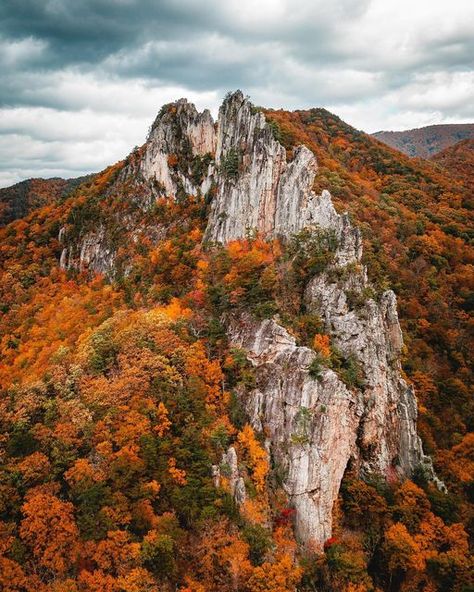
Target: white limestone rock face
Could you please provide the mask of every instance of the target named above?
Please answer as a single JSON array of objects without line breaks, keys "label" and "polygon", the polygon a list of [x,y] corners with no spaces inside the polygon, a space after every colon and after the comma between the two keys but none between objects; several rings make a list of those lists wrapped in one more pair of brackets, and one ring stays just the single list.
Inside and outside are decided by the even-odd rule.
[{"label": "white limestone rock face", "polygon": [[[133,158],[116,177],[119,187],[125,183],[134,188],[130,198],[137,202],[137,220],[117,220],[117,223],[126,223],[128,229],[140,224],[140,215],[151,207],[157,197],[182,198],[188,195],[207,194],[214,189],[205,239],[223,243],[246,236],[248,232],[258,231],[265,236],[287,237],[305,227],[317,224],[334,230],[341,246],[337,255],[343,263],[360,257],[361,241],[358,230],[350,226],[347,216],[337,214],[327,191],[317,196],[312,190],[317,168],[316,158],[308,148],[301,146],[295,149],[293,159],[287,163],[285,149],[274,137],[263,113],[255,111],[250,102],[238,91],[224,100],[216,127],[208,110],[198,113],[194,105],[183,99],[163,108],[153,124],[142,155],[137,163]],[[69,250],[61,256],[61,265],[82,269],[87,263],[88,269],[113,275],[113,256],[100,228],[90,230],[88,236],[81,236],[81,244],[64,246]],[[106,192],[105,198],[115,190],[113,185]]]},{"label": "white limestone rock face", "polygon": [[86,232],[77,244],[73,243],[69,243],[66,229],[64,227],[60,229],[58,240],[60,244],[65,245],[61,252],[59,264],[62,269],[77,269],[78,271],[91,270],[97,273],[101,273],[113,277],[115,270],[115,252],[108,242],[104,226],[99,226],[97,230]]},{"label": "white limestone rock face", "polygon": [[[71,240],[65,227],[61,228],[59,241],[63,248],[61,252],[59,264],[61,268],[67,270],[88,271],[102,274],[110,279],[114,279],[119,274],[127,276],[131,269],[131,266],[118,261],[116,248],[113,244],[105,220],[95,228],[81,232],[78,238]],[[121,216],[121,223],[124,232],[130,231],[129,240],[133,243],[139,243],[145,236],[148,241],[156,244],[165,238],[167,230],[162,224],[155,224],[151,227],[144,226],[137,228],[130,217]]]},{"label": "white limestone rock face", "polygon": [[311,377],[307,371],[316,354],[309,348],[297,346],[293,337],[282,327],[272,320],[257,321],[247,314],[228,321],[228,335],[233,345],[244,349],[256,372],[256,389],[241,396],[254,429],[265,432],[267,439],[266,445],[270,452],[275,470],[284,475],[284,487],[296,511],[296,532],[300,540],[313,543],[320,547],[331,536],[332,510],[349,459],[357,455],[357,431],[363,409],[360,393],[350,391],[332,370],[325,369],[318,380]]},{"label": "white limestone rock face", "polygon": [[[208,109],[199,114],[194,106],[185,99],[179,101],[163,108],[152,126],[140,166],[140,172],[146,181],[150,182],[159,195],[170,197],[177,197],[180,191],[190,195],[196,195],[201,191],[211,172],[206,170],[202,183],[197,183],[192,173],[192,164],[193,158],[208,155],[214,155],[216,147],[216,134],[212,117]],[[175,165],[171,160],[178,160]]]},{"label": "white limestone rock face", "polygon": [[217,489],[221,484],[221,477],[223,476],[228,477],[230,494],[238,505],[242,505],[247,500],[247,494],[244,477],[239,468],[237,452],[234,447],[230,446],[227,451],[223,453],[220,465],[213,465],[211,470],[214,485]]},{"label": "white limestone rock face", "polygon": [[[402,342],[393,292],[385,292],[379,304],[370,298],[359,312],[349,310],[344,292],[330,283],[325,273],[311,281],[307,296],[315,310],[325,311],[326,328],[345,357],[353,355],[359,360],[365,376],[365,385],[360,388],[349,388],[330,368],[323,369],[319,378],[312,378],[309,367],[317,354],[311,349],[297,346],[293,337],[274,320],[258,321],[246,313],[226,320],[227,333],[232,345],[243,349],[256,371],[256,388],[249,392],[240,391],[238,395],[246,410],[253,428],[266,435],[266,447],[273,461],[273,468],[283,479],[283,485],[296,511],[296,534],[301,542],[320,548],[331,535],[333,507],[348,463],[363,476],[375,473],[389,480],[409,477],[417,466],[421,465],[441,489],[445,486],[435,478],[430,459],[424,455],[416,429],[416,401],[413,391],[401,377],[399,358]],[[356,280],[348,280],[349,285],[368,286],[363,268]]]},{"label": "white limestone rock face", "polygon": [[[338,254],[343,264],[360,256],[361,242],[358,230],[350,226],[347,216],[338,214],[333,207],[329,193],[315,194],[312,188],[317,169],[316,159],[312,152],[303,145],[295,149],[293,159],[287,163],[285,149],[274,137],[272,130],[262,113],[255,110],[241,92],[237,91],[225,99],[216,125],[207,109],[200,114],[185,98],[163,107],[152,127],[140,159],[131,158],[115,180],[120,192],[126,184],[132,201],[137,203],[135,218],[124,220],[118,217],[115,224],[126,226],[128,230],[140,225],[141,215],[151,208],[157,197],[184,198],[188,195],[213,195],[205,239],[223,243],[246,236],[248,232],[258,231],[265,236],[287,237],[303,228],[316,224],[334,230],[341,245]],[[63,267],[83,269],[87,265],[89,270],[114,275],[113,260],[115,256],[102,230],[98,227],[89,229],[80,238],[80,244],[70,244],[66,237],[62,236],[65,250],[60,262]],[[104,200],[116,190],[114,183],[104,194]]]},{"label": "white limestone rock face", "polygon": [[417,411],[416,398],[413,390],[402,377],[400,358],[403,345],[403,338],[398,319],[395,293],[389,289],[376,299],[368,281],[365,266],[351,267],[349,274],[337,266],[313,278],[306,288],[306,300],[308,308],[322,317],[326,331],[346,359],[353,358],[359,364],[364,376],[364,385],[362,390],[364,409],[359,428],[357,463],[362,474],[378,473],[388,479],[410,477],[417,467],[424,467],[426,473],[440,489],[446,488],[434,475],[431,459],[425,455],[416,428]]},{"label": "white limestone rock face", "polygon": [[[337,254],[341,264],[361,257],[361,239],[359,231],[350,225],[347,215],[339,215],[334,209],[329,192],[325,191],[317,196],[312,190],[317,168],[315,155],[303,145],[295,148],[293,160],[287,162],[285,148],[274,138],[272,129],[261,112],[255,112],[249,101],[238,91],[226,99],[219,111],[217,140],[215,181],[217,185],[217,193],[211,205],[211,211],[206,233],[207,240],[224,243],[245,237],[249,231],[257,231],[265,236],[287,237],[306,227],[316,225],[334,230],[341,248]],[[229,161],[236,161],[229,173]]]},{"label": "white limestone rock face", "polygon": [[364,412],[361,422],[358,441],[360,466],[363,472],[376,472],[387,477],[396,476],[400,477],[409,476],[417,465],[422,462],[424,457],[420,440],[416,432],[416,401],[412,391],[402,377],[399,359],[403,342],[396,309],[395,295],[390,291],[385,292],[378,303],[371,297],[365,271],[362,267],[344,280],[331,279],[331,271],[316,276],[308,285],[306,297],[309,308],[323,318],[326,330],[332,337],[333,341],[346,359],[352,356],[359,363],[364,376]]},{"label": "white limestone rock face", "polygon": [[274,224],[276,203],[275,196],[286,163],[285,150],[273,137],[272,131],[266,123],[264,115],[259,112],[253,112],[250,102],[243,97],[242,93],[237,92],[226,99],[219,110],[216,158],[217,176],[217,194],[213,201],[206,236],[207,240],[225,243],[233,239],[244,237],[248,231],[256,229],[264,233],[271,232]]},{"label": "white limestone rock face", "polygon": [[[267,446],[275,462],[285,474],[284,485],[296,510],[297,534],[303,542],[321,546],[331,534],[332,510],[348,461],[362,474],[378,473],[388,479],[408,477],[420,463],[432,474],[431,462],[424,454],[416,429],[416,400],[413,392],[401,376],[400,357],[403,341],[397,315],[395,294],[388,290],[376,301],[362,262],[362,241],[358,229],[353,227],[347,214],[340,215],[335,211],[329,191],[317,196],[312,190],[317,167],[314,155],[304,146],[297,148],[292,162],[286,162],[286,152],[276,141],[262,114],[254,111],[240,92],[226,99],[219,113],[216,161],[217,194],[212,204],[206,239],[223,242],[245,237],[249,230],[256,230],[265,236],[287,238],[303,228],[315,226],[333,231],[337,244],[335,258],[331,268],[311,280],[306,291],[306,307],[322,317],[328,333],[346,361],[353,358],[363,371],[364,385],[348,388],[329,368],[324,371],[320,380],[314,380],[307,371],[316,354],[310,349],[296,346],[294,339],[274,321],[258,322],[245,315],[233,320],[227,328],[232,344],[243,348],[256,369],[258,386],[253,392],[240,394],[254,427],[268,436]],[[239,155],[238,167],[229,178],[225,168],[230,153]]]}]

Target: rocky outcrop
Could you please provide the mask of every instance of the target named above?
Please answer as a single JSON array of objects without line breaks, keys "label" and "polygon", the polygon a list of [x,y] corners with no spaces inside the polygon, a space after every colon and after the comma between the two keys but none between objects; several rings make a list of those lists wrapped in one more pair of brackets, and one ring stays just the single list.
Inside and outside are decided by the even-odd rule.
[{"label": "rocky outcrop", "polygon": [[[109,279],[114,279],[119,275],[127,276],[130,271],[131,267],[126,257],[117,257],[117,251],[113,241],[112,234],[107,224],[114,223],[118,225],[117,221],[112,218],[104,221],[94,229],[81,231],[78,237],[70,238],[66,227],[62,227],[59,232],[58,241],[62,248],[59,264],[62,269],[74,269],[81,272],[90,271],[102,274]],[[131,219],[121,215],[120,220],[123,234],[128,233],[129,243],[134,246],[144,239],[153,244],[157,244],[166,237],[168,229],[162,224],[154,223],[152,227],[144,224],[137,228]]]},{"label": "rocky outcrop", "polygon": [[113,278],[115,271],[115,253],[113,248],[108,243],[105,227],[101,226],[96,230],[85,233],[81,238],[79,244],[69,243],[66,231],[64,227],[60,229],[58,240],[60,244],[64,245],[61,254],[59,264],[62,269],[75,269],[82,271],[89,269]]},{"label": "rocky outcrop", "polygon": [[222,483],[222,476],[229,480],[228,481],[229,491],[235,501],[238,505],[242,505],[247,500],[247,495],[244,478],[239,469],[237,453],[234,447],[230,446],[227,451],[228,452],[223,453],[220,465],[212,465],[212,472],[215,487],[220,487]]},{"label": "rocky outcrop", "polygon": [[180,193],[192,195],[207,191],[213,168],[208,166],[198,177],[193,170],[193,163],[198,162],[200,158],[208,155],[213,157],[216,147],[216,134],[212,117],[208,109],[199,114],[194,106],[185,99],[181,99],[175,103],[163,107],[152,127],[148,137],[140,167],[140,172],[147,181],[151,183],[158,194],[169,197],[178,197]]},{"label": "rocky outcrop", "polygon": [[[119,180],[132,177],[145,193],[137,212],[147,208],[157,196],[179,199],[188,194],[201,194],[211,198],[205,241],[226,243],[255,231],[266,237],[287,238],[304,228],[317,227],[329,230],[335,242],[335,255],[331,266],[310,280],[305,292],[306,308],[320,316],[347,369],[361,375],[352,383],[329,368],[314,372],[315,351],[297,345],[293,337],[275,320],[258,321],[246,315],[226,320],[231,344],[244,349],[256,372],[257,388],[240,394],[254,428],[267,436],[266,446],[296,511],[296,530],[301,540],[321,546],[331,534],[333,505],[348,463],[362,475],[376,472],[388,479],[408,477],[419,464],[434,478],[430,460],[424,455],[416,429],[416,398],[401,375],[400,358],[403,341],[397,315],[395,295],[390,291],[376,295],[367,279],[367,271],[361,263],[362,243],[359,231],[351,223],[347,214],[337,213],[327,190],[316,196],[312,189],[317,171],[315,155],[303,145],[295,149],[291,161],[264,116],[239,91],[225,98],[216,126],[207,110],[200,114],[185,99],[164,107],[153,125],[139,161],[125,167]],[[113,275],[115,258],[101,224],[86,231],[77,245],[70,245],[64,232],[60,238],[64,248],[61,258],[62,267],[74,265]],[[224,454],[221,465],[212,467],[216,486],[227,476],[231,492],[239,504],[246,500],[244,480],[240,473],[234,448]],[[126,219],[127,228],[133,231],[134,219]]]},{"label": "rocky outcrop", "polygon": [[[333,270],[320,274],[309,283],[306,294],[309,309],[319,314],[324,321],[326,331],[345,359],[351,359],[354,369],[360,366],[364,382],[363,390],[364,412],[358,431],[358,444],[362,469],[366,472],[376,472],[390,478],[390,474],[401,476],[410,475],[423,458],[421,443],[416,432],[416,402],[413,393],[401,376],[399,359],[403,342],[397,314],[395,295],[390,291],[383,293],[378,302],[374,299],[367,281],[365,269],[351,270],[346,279],[339,280]],[[410,446],[400,446],[402,439]]]},{"label": "rocky outcrop", "polygon": [[[117,210],[106,223],[133,234],[136,229],[143,229],[143,217],[153,206],[157,198],[184,199],[189,195],[206,195],[214,181],[214,156],[216,149],[217,135],[212,117],[208,109],[199,114],[194,105],[185,99],[181,99],[174,103],[163,106],[151,128],[146,143],[142,149],[136,149],[128,158],[112,185],[106,188],[102,199],[112,198],[116,193],[123,194],[126,187],[127,199],[137,207],[125,215]],[[102,273],[112,279],[116,274],[116,248],[110,244],[107,228],[102,227],[103,221],[97,221],[96,225],[84,230],[71,241],[64,233],[61,239],[64,246],[60,259],[60,267]],[[154,228],[146,227],[147,238],[153,242],[166,231],[157,219]]]},{"label": "rocky outcrop", "polygon": [[392,291],[385,292],[378,302],[369,297],[357,311],[350,309],[344,287],[364,289],[368,287],[365,271],[362,267],[339,286],[330,280],[328,271],[314,278],[307,290],[308,304],[324,318],[327,330],[345,359],[360,366],[364,379],[361,385],[349,386],[330,368],[322,368],[318,374],[312,373],[312,363],[317,357],[315,350],[297,346],[294,338],[274,320],[259,321],[245,314],[227,321],[227,332],[233,346],[244,349],[256,372],[256,388],[249,392],[240,391],[239,395],[254,429],[266,435],[266,446],[272,457],[274,468],[283,479],[283,485],[296,511],[296,532],[301,541],[320,548],[331,535],[333,508],[344,473],[349,464],[362,476],[378,475],[390,480],[408,478],[419,465],[442,489],[444,485],[435,478],[430,458],[424,455],[416,429],[416,401],[413,391],[401,377],[399,357],[403,342],[396,310],[396,301]]},{"label": "rocky outcrop", "polygon": [[284,487],[296,509],[296,530],[300,540],[321,546],[331,534],[333,504],[338,494],[341,481],[350,458],[357,456],[357,430],[363,411],[360,395],[351,391],[331,369],[323,369],[320,379],[311,377],[309,369],[317,354],[311,349],[297,346],[293,337],[273,320],[256,321],[247,315],[229,321],[228,333],[233,345],[244,349],[256,372],[256,389],[247,393],[240,393],[253,428],[265,433],[274,469],[283,477]]},{"label": "rocky outcrop", "polygon": [[324,322],[326,332],[331,335],[333,344],[338,348],[346,360],[351,360],[354,368],[359,367],[363,377],[362,397],[364,410],[358,430],[358,465],[362,474],[378,473],[389,479],[394,477],[402,478],[411,476],[416,468],[421,467],[442,490],[444,486],[434,475],[430,458],[424,455],[421,442],[416,429],[417,409],[416,400],[413,390],[402,377],[400,360],[403,344],[403,338],[398,319],[395,293],[389,289],[377,297],[368,281],[366,268],[360,264],[346,268],[336,265],[311,280],[306,288],[306,300],[308,309],[320,315]]},{"label": "rocky outcrop", "polygon": [[[212,195],[209,218],[205,235],[205,241],[226,243],[231,240],[244,237],[250,232],[258,231],[264,236],[286,237],[314,224],[334,230],[341,247],[338,252],[341,264],[360,257],[361,243],[359,232],[350,225],[347,215],[339,215],[334,209],[328,192],[317,195],[311,190],[318,167],[314,154],[304,146],[296,147],[292,160],[288,163],[285,149],[274,137],[273,131],[262,113],[254,109],[249,100],[238,90],[226,98],[220,110],[217,125],[213,121],[209,111],[199,113],[192,104],[183,99],[162,108],[152,127],[138,164],[132,158],[117,178],[117,184],[130,183],[136,186],[129,199],[138,201],[137,217],[152,206],[157,196],[180,200],[188,195]],[[91,230],[74,245],[65,244],[69,254],[62,256],[62,264],[70,268],[85,268],[110,275],[114,268],[106,263],[114,258],[101,230],[97,228]],[[129,228],[138,223],[138,219],[126,221]],[[113,185],[107,191],[111,196],[114,192]]]},{"label": "rocky outcrop", "polygon": [[256,111],[241,92],[237,91],[226,99],[219,111],[217,139],[215,182],[218,191],[212,203],[206,234],[207,240],[225,243],[231,240],[245,237],[248,232],[257,231],[265,236],[287,237],[306,227],[315,225],[335,231],[340,247],[339,256],[344,258],[339,262],[344,263],[361,256],[361,238],[358,230],[351,227],[347,215],[340,216],[333,207],[329,193],[325,191],[317,196],[312,190],[317,168],[316,157],[306,146],[296,147],[292,160],[287,163],[286,150],[274,137],[272,128],[267,122],[263,113]]},{"label": "rocky outcrop", "polygon": [[377,297],[368,281],[365,267],[361,264],[362,248],[360,233],[351,223],[347,214],[337,214],[328,191],[316,196],[312,190],[317,167],[314,155],[304,146],[296,148],[293,161],[287,163],[285,150],[275,139],[263,115],[255,111],[239,92],[224,101],[219,114],[216,161],[219,178],[206,233],[207,239],[223,242],[245,237],[249,230],[256,230],[265,236],[287,237],[303,228],[315,226],[332,231],[336,242],[336,252],[333,264],[309,282],[305,296],[307,308],[321,317],[347,371],[359,377],[349,388],[331,369],[324,369],[319,378],[311,375],[310,367],[317,354],[308,348],[298,347],[287,331],[273,320],[258,322],[247,316],[237,318],[229,325],[228,333],[233,345],[243,348],[256,370],[258,388],[249,393],[241,393],[254,428],[267,435],[267,446],[275,462],[285,475],[284,486],[295,506],[297,532],[301,540],[321,546],[331,533],[332,508],[348,463],[362,475],[377,473],[390,480],[410,476],[419,464],[434,478],[430,459],[425,456],[416,429],[416,401],[413,391],[401,376],[400,357],[403,341],[397,315],[395,294],[389,290]]}]

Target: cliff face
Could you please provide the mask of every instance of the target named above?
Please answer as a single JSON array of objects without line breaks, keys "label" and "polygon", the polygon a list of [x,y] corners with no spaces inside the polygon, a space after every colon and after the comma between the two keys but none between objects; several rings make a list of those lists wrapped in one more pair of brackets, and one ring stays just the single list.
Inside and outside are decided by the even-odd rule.
[{"label": "cliff face", "polygon": [[[272,129],[261,112],[255,110],[241,92],[237,92],[227,97],[220,109],[216,126],[207,110],[200,115],[193,105],[182,99],[157,118],[149,137],[141,167],[142,174],[161,196],[176,196],[182,187],[190,194],[204,194],[213,186],[214,192],[205,238],[210,241],[225,243],[245,236],[250,231],[257,231],[267,236],[287,237],[305,227],[313,225],[334,230],[339,243],[338,259],[341,264],[361,257],[361,240],[358,230],[350,226],[347,215],[339,216],[334,209],[328,191],[316,196],[312,189],[317,169],[316,157],[304,145],[297,148],[291,161],[287,163],[286,150],[274,137]],[[199,185],[192,176],[192,162],[207,155],[212,158]]]},{"label": "cliff face", "polygon": [[[209,112],[198,113],[195,107],[184,99],[164,107],[153,124],[138,167],[127,165],[119,177],[120,181],[132,178],[137,187],[141,209],[148,209],[156,197],[180,198],[190,194],[212,196],[210,212],[205,239],[212,242],[225,242],[243,237],[250,231],[257,231],[267,236],[287,237],[305,227],[316,224],[321,227],[333,229],[341,245],[337,255],[342,264],[360,256],[361,242],[358,230],[350,227],[347,217],[338,215],[334,209],[328,192],[317,195],[311,190],[317,170],[316,157],[304,145],[297,148],[291,161],[287,162],[285,148],[274,138],[272,129],[261,112],[256,111],[241,92],[237,91],[226,98],[219,112],[219,119],[215,125]],[[110,275],[114,274],[114,254],[102,229],[90,231],[82,237],[79,245],[68,245],[66,239],[62,262],[65,267],[82,269],[86,268]],[[133,226],[133,221],[127,220],[128,226]]]},{"label": "cliff face", "polygon": [[214,178],[214,155],[216,148],[217,136],[210,112],[198,113],[194,105],[183,98],[175,103],[163,106],[152,126],[139,160],[129,158],[118,175],[115,183],[106,189],[105,199],[113,198],[116,193],[121,193],[126,185],[130,201],[137,205],[133,212],[116,211],[108,220],[97,219],[96,223],[83,230],[78,239],[70,240],[65,228],[61,229],[58,239],[63,248],[60,259],[61,267],[65,269],[87,270],[104,274],[113,279],[117,274],[116,249],[110,239],[111,232],[107,225],[122,228],[136,238],[136,228],[150,240],[156,242],[164,237],[167,229],[161,225],[159,220],[155,220],[152,226],[143,229],[143,217],[154,205],[156,198],[163,197],[174,199],[184,198],[188,195],[204,195],[209,191]]},{"label": "cliff face", "polygon": [[325,368],[318,379],[311,377],[310,366],[316,355],[311,349],[297,346],[286,330],[273,320],[256,321],[246,316],[235,319],[230,323],[228,333],[233,344],[246,350],[257,374],[257,387],[252,393],[242,393],[242,398],[255,429],[267,434],[267,447],[274,461],[284,475],[284,486],[295,506],[297,531],[301,540],[321,545],[331,534],[332,510],[342,478],[349,462],[363,474],[378,473],[388,479],[408,477],[418,465],[424,465],[427,472],[432,473],[430,460],[424,456],[416,428],[416,400],[413,392],[400,375],[400,355],[403,343],[393,292],[387,291],[374,300],[365,269],[361,264],[362,249],[360,232],[351,225],[347,215],[340,215],[335,211],[328,191],[316,196],[312,188],[317,169],[315,156],[304,146],[297,147],[293,160],[287,163],[285,150],[274,138],[261,113],[253,113],[250,104],[240,95],[234,95],[220,108],[216,162],[219,169],[231,153],[238,156],[239,165],[232,178],[220,177],[207,228],[207,238],[224,242],[245,236],[250,228],[267,235],[287,238],[302,228],[315,225],[333,231],[337,244],[335,261],[331,268],[311,280],[306,290],[307,307],[324,319],[326,329],[345,359],[359,366],[365,380],[360,388],[348,388],[332,370]]},{"label": "cliff face", "polygon": [[198,113],[195,107],[185,99],[181,99],[174,104],[164,107],[153,124],[146,144],[145,151],[140,167],[140,171],[144,178],[151,183],[158,195],[177,197],[181,193],[195,195],[201,191],[205,193],[212,171],[208,170],[203,171],[203,180],[193,173],[193,166],[202,156],[215,154],[216,145],[216,133],[210,112],[206,110],[202,113]]},{"label": "cliff face", "polygon": [[[316,222],[323,227],[338,225],[334,209],[327,209],[328,195],[316,196],[310,191],[317,169],[316,158],[304,145],[296,149],[292,162],[287,162],[285,149],[273,136],[272,128],[268,125],[263,114],[255,110],[239,90],[227,98],[220,109],[216,126],[207,110],[200,115],[193,105],[183,99],[163,110],[152,127],[147,143],[140,171],[159,196],[176,196],[180,194],[204,194],[213,186],[215,192],[206,233],[206,240],[224,243],[245,236],[247,232],[256,230],[267,235],[286,236]],[[205,156],[210,156],[210,161],[200,180],[193,176],[193,164]]]},{"label": "cliff face", "polygon": [[[204,240],[227,243],[257,229],[263,236],[287,239],[302,228],[316,226],[332,231],[337,246],[332,266],[311,279],[305,291],[306,307],[324,319],[325,328],[347,364],[357,367],[362,377],[356,386],[348,386],[331,368],[322,368],[319,376],[310,370],[317,352],[296,344],[294,338],[275,320],[258,321],[246,314],[227,319],[228,336],[233,345],[243,348],[255,369],[258,385],[250,392],[239,392],[254,429],[265,433],[267,449],[296,510],[296,529],[301,540],[321,546],[331,534],[333,506],[345,471],[349,464],[362,474],[377,473],[388,479],[408,477],[419,464],[433,477],[430,460],[424,456],[416,428],[416,400],[413,392],[400,375],[400,355],[403,342],[397,315],[395,295],[390,290],[375,298],[361,261],[362,249],[361,235],[345,214],[337,214],[327,190],[316,196],[312,189],[317,171],[316,158],[308,148],[301,146],[296,149],[292,160],[288,161],[284,147],[275,139],[271,126],[239,91],[227,97],[219,112],[217,126],[207,111],[201,114],[184,99],[164,108],[153,125],[138,168],[126,167],[121,176],[133,176],[137,184],[146,188],[149,199],[142,200],[142,209],[156,196],[175,198],[188,194],[207,195],[211,206]],[[85,262],[100,271],[113,269],[114,252],[106,250],[104,229],[99,228],[81,239],[79,267]],[[227,462],[233,469],[233,489],[240,500],[245,498],[243,482],[238,473],[235,450],[229,449]],[[74,266],[67,259],[64,250],[61,265]]]},{"label": "cliff face", "polygon": [[316,355],[314,351],[296,345],[294,339],[275,321],[256,321],[246,316],[232,320],[228,333],[233,345],[244,348],[256,370],[258,387],[252,392],[241,394],[254,428],[267,434],[267,447],[274,461],[284,475],[284,486],[295,507],[297,532],[301,540],[322,545],[331,534],[332,510],[344,472],[350,463],[363,474],[379,473],[388,479],[409,476],[417,465],[425,462],[430,471],[430,462],[424,456],[416,430],[416,401],[413,393],[401,376],[399,359],[403,342],[397,315],[395,294],[387,290],[377,301],[373,298],[366,271],[361,264],[362,249],[360,235],[346,216],[336,213],[327,190],[318,196],[311,191],[317,169],[314,155],[304,147],[297,148],[294,160],[287,164],[284,150],[273,138],[261,114],[252,114],[248,103],[237,97],[221,108],[219,134],[220,159],[232,149],[240,151],[242,164],[234,179],[223,180],[213,204],[207,230],[208,237],[224,241],[244,237],[248,228],[255,227],[265,234],[287,237],[301,228],[313,225],[332,230],[337,242],[336,258],[331,268],[313,278],[306,289],[307,307],[322,317],[326,329],[346,360],[360,368],[364,381],[360,388],[348,388],[335,372],[326,367],[318,378],[311,377],[310,366]]},{"label": "cliff face", "polygon": [[217,189],[216,196],[212,203],[206,234],[206,239],[224,243],[244,236],[250,231],[257,231],[267,236],[287,237],[303,228],[316,224],[322,228],[330,228],[335,231],[341,245],[340,256],[349,260],[360,255],[361,243],[358,230],[349,229],[347,217],[338,215],[332,206],[329,192],[324,192],[318,196],[311,190],[317,170],[316,157],[303,144],[294,151],[293,159],[288,163],[285,148],[274,138],[271,126],[267,123],[263,114],[255,110],[247,99],[240,92],[236,92],[225,100],[219,112],[217,131],[216,172],[214,179]]},{"label": "cliff face", "polygon": [[309,368],[316,355],[312,349],[297,346],[293,337],[273,320],[257,321],[245,315],[229,323],[229,336],[234,345],[244,349],[255,368],[257,386],[252,392],[240,394],[253,427],[267,436],[266,444],[272,458],[274,468],[283,479],[284,487],[296,509],[296,529],[300,540],[321,545],[331,536],[332,510],[348,460],[357,454],[357,430],[363,411],[362,403],[358,394],[349,390],[332,370],[324,369],[319,379],[310,377]]}]

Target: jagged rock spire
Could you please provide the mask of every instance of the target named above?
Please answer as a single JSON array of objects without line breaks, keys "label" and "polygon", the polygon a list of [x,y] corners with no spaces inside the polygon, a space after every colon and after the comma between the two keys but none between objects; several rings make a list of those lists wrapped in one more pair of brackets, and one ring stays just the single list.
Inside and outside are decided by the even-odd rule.
[{"label": "jagged rock spire", "polygon": [[[225,243],[231,240],[245,237],[249,231],[256,231],[266,236],[288,236],[308,226],[315,225],[335,230],[342,246],[337,256],[347,261],[360,259],[361,245],[359,231],[348,224],[347,216],[341,216],[335,211],[328,191],[317,196],[312,190],[318,164],[313,153],[303,145],[296,148],[292,160],[288,163],[285,148],[275,139],[273,131],[262,112],[254,108],[249,99],[238,90],[227,95],[219,110],[216,126],[208,110],[199,114],[194,105],[183,99],[162,108],[151,129],[141,167],[142,174],[160,195],[172,197],[181,192],[193,194],[207,192],[212,185],[215,190],[205,237],[208,241]],[[207,155],[212,159],[200,184],[192,176],[189,164],[192,160]]]},{"label": "jagged rock spire", "polygon": [[181,191],[185,194],[196,194],[207,190],[204,183],[210,175],[210,171],[206,171],[204,181],[200,182],[192,176],[191,164],[194,158],[215,154],[216,136],[213,119],[208,109],[199,114],[194,105],[184,98],[163,107],[151,127],[140,169],[143,176],[147,181],[152,183],[153,189],[159,194],[169,197],[177,197]]},{"label": "jagged rock spire", "polygon": [[361,242],[358,230],[348,226],[346,217],[341,216],[335,211],[328,191],[319,196],[312,191],[318,164],[313,153],[303,145],[296,148],[292,160],[288,163],[285,148],[274,138],[274,134],[263,113],[255,109],[240,90],[227,96],[219,111],[217,139],[216,162],[218,167],[217,182],[217,193],[211,205],[211,211],[206,232],[206,239],[224,243],[237,238],[245,237],[249,231],[256,230],[266,236],[288,236],[308,226],[315,225],[333,229],[343,244],[345,252],[339,255],[344,258],[359,259],[361,251]]}]

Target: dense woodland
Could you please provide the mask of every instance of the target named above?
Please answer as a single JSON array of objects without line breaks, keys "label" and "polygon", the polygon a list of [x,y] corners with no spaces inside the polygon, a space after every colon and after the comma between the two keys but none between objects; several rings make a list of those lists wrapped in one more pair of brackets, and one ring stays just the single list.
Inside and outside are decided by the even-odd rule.
[{"label": "dense woodland", "polygon": [[[404,371],[416,388],[419,405],[419,433],[450,493],[440,493],[419,470],[412,481],[387,483],[376,474],[364,482],[348,471],[334,512],[335,530],[322,551],[298,548],[292,530],[293,513],[259,435],[249,425],[235,392],[251,385],[255,377],[242,351],[228,347],[222,317],[243,309],[263,318],[277,314],[299,342],[314,348],[351,388],[357,388],[357,374],[341,365],[318,316],[306,314],[302,297],[305,280],[331,260],[327,237],[302,233],[285,246],[253,235],[224,247],[202,244],[209,200],[194,196],[159,200],[144,212],[134,196],[138,189],[121,171],[141,156],[139,148],[126,160],[0,230],[0,384],[0,588],[8,592],[131,592],[164,591],[199,592],[382,591],[469,592],[474,586],[469,537],[473,535],[474,455],[472,384],[472,305],[473,301],[472,188],[442,164],[412,160],[348,126],[332,114],[321,110],[268,113],[276,137],[285,145],[290,159],[294,145],[305,143],[318,156],[317,190],[329,188],[339,209],[347,209],[365,234],[365,260],[376,291],[391,286],[397,293],[405,341]],[[114,278],[59,268],[59,229],[65,225],[70,240],[101,219],[116,253]],[[232,500],[225,474],[218,489],[213,485],[210,468],[232,442],[246,473],[247,500],[241,508]],[[129,230],[119,223],[128,216],[140,218],[140,226]],[[158,224],[165,231],[152,234]]]},{"label": "dense woodland", "polygon": [[373,134],[374,137],[392,147],[412,157],[416,156],[424,158],[432,158],[438,153],[445,150],[462,141],[468,140],[472,140],[474,136],[474,124],[466,123],[462,124],[445,124],[431,125],[424,127],[403,131],[381,131]]},{"label": "dense woodland", "polygon": [[441,170],[448,170],[451,175],[455,177],[463,183],[467,191],[472,191],[472,180],[474,177],[474,139],[466,139],[434,155],[431,160],[441,166]]},{"label": "dense woodland", "polygon": [[35,178],[26,180],[18,183],[12,186],[0,189],[0,225],[5,225],[17,219],[25,216],[32,211],[40,207],[53,203],[59,199],[64,198],[78,186],[87,180],[90,176],[71,179],[53,178],[47,179]]}]

